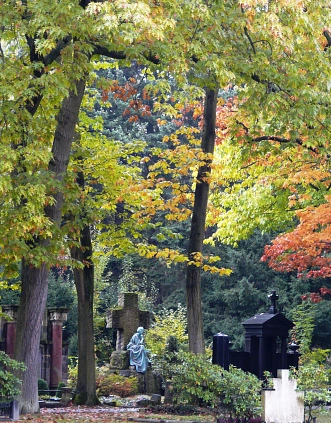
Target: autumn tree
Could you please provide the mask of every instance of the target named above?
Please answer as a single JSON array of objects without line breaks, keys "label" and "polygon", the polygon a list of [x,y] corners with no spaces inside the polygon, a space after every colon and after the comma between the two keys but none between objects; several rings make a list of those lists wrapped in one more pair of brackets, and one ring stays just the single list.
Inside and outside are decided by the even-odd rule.
[{"label": "autumn tree", "polygon": [[331,263],[330,258],[330,209],[329,196],[325,197],[327,202],[316,207],[307,207],[305,210],[296,212],[300,222],[293,231],[280,235],[273,241],[272,245],[266,246],[262,259],[268,262],[269,266],[276,270],[284,272],[297,272],[298,276],[304,276],[308,278],[325,278],[330,277],[331,273],[330,268]]},{"label": "autumn tree", "polygon": [[[139,44],[147,33],[151,34],[156,27],[160,38],[160,30],[173,25],[164,14],[160,23],[158,13],[150,20],[149,7],[140,3],[126,11],[128,17],[116,15],[116,5],[84,3],[74,5],[61,2],[49,13],[49,5],[32,2],[7,6],[1,9],[2,21],[4,26],[3,37],[2,59],[5,71],[1,74],[4,88],[2,104],[2,139],[3,157],[7,157],[2,174],[3,185],[7,200],[2,208],[2,221],[5,228],[15,227],[17,235],[8,245],[6,235],[3,240],[4,252],[2,258],[5,264],[10,260],[9,270],[14,270],[18,259],[22,256],[22,291],[18,321],[15,356],[27,364],[28,370],[24,373],[20,403],[22,412],[33,412],[38,410],[37,383],[39,333],[47,294],[47,279],[50,265],[58,260],[62,242],[60,224],[62,215],[63,179],[66,171],[86,81],[90,70],[90,58],[95,54],[104,54],[116,58],[125,58],[123,51],[130,43],[129,31],[134,30],[127,22],[127,32],[123,32],[119,21],[128,22],[135,16],[135,26],[139,21],[140,35],[135,40]],[[137,57],[149,56],[149,49],[137,50]],[[108,16],[116,17],[111,25],[106,25],[104,19]],[[110,26],[116,32],[120,25],[122,33],[111,33]],[[40,156],[39,160],[31,160],[36,153]],[[113,49],[115,38],[118,52]],[[44,179],[38,179],[40,174],[45,175]],[[10,224],[11,219],[16,222],[14,226]]]},{"label": "autumn tree", "polygon": [[[65,0],[52,5],[35,1],[4,5],[0,12],[3,26],[1,55],[4,71],[1,75],[3,89],[1,121],[4,164],[1,178],[4,200],[1,210],[1,220],[5,229],[1,248],[4,265],[10,263],[8,270],[15,270],[15,264],[22,258],[22,292],[17,337],[16,358],[25,361],[29,368],[24,375],[21,402],[22,412],[32,412],[38,409],[36,383],[39,331],[46,298],[48,267],[58,259],[62,246],[61,228],[63,184],[85,85],[91,71],[91,58],[96,55],[104,55],[118,59],[124,58],[162,62],[170,73],[176,74],[179,83],[185,82],[188,76],[191,84],[209,86],[207,75],[212,75],[222,87],[232,79],[241,87],[240,104],[242,113],[238,125],[249,137],[258,138],[263,131],[266,137],[288,135],[291,121],[296,122],[294,131],[298,131],[302,122],[297,119],[299,109],[304,112],[306,124],[299,138],[309,133],[316,114],[312,107],[305,109],[307,98],[318,98],[319,104],[315,106],[327,112],[321,90],[301,92],[302,96],[296,97],[298,86],[314,86],[316,74],[325,68],[322,48],[316,40],[327,25],[329,12],[322,3],[316,2],[312,11],[295,2],[285,2],[280,9],[274,2],[263,9],[254,2],[239,6],[236,2],[207,4],[202,1],[193,5],[187,2],[169,2],[165,5],[146,2],[131,3],[82,1],[77,5]],[[288,104],[287,114],[277,112],[284,104]],[[322,88],[326,77],[318,79],[318,88]],[[317,53],[313,64],[308,59],[312,52]],[[296,132],[290,138],[291,142],[297,142]],[[203,350],[200,333],[198,351]],[[9,228],[15,228],[16,234],[13,238]],[[189,325],[194,333],[194,322],[188,321]]]}]

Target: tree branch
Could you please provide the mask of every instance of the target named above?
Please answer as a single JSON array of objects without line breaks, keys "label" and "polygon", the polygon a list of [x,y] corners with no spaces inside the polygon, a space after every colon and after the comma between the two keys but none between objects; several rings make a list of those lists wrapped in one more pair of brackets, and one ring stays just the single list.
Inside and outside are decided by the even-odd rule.
[{"label": "tree branch", "polygon": [[62,50],[72,41],[72,36],[68,35],[58,42],[55,48],[42,59],[43,64],[46,66],[50,64],[56,60],[60,55]]},{"label": "tree branch", "polygon": [[331,33],[330,35],[329,31],[325,30],[324,29],[323,34],[327,41],[327,47],[326,45],[325,50],[330,47],[331,47]]},{"label": "tree branch", "polygon": [[[126,59],[127,55],[123,52],[119,51],[112,51],[105,47],[97,44],[91,43],[93,47],[93,50],[92,55],[102,55],[111,58],[120,60],[122,59]],[[159,64],[160,60],[157,58],[150,52],[143,57],[150,62],[155,64]]]},{"label": "tree branch", "polygon": [[309,146],[305,146],[303,142],[300,138],[297,138],[293,140],[282,137],[274,136],[269,136],[265,135],[267,136],[262,136],[254,138],[253,139],[254,142],[269,141],[275,141],[281,143],[287,143],[294,142],[299,145],[304,147],[313,152],[316,154],[318,154],[318,150],[315,148]]}]

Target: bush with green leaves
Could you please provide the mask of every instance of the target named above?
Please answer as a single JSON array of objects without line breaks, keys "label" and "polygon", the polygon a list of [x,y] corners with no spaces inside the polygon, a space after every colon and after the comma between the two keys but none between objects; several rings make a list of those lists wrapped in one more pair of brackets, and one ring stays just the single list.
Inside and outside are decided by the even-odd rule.
[{"label": "bush with green leaves", "polygon": [[42,393],[43,394],[47,393],[48,395],[49,387],[47,381],[43,379],[38,379],[38,392]]},{"label": "bush with green leaves", "polygon": [[259,416],[261,412],[261,398],[260,394],[262,382],[254,375],[243,371],[233,366],[227,371],[217,365],[212,364],[209,357],[205,355],[188,353],[179,353],[180,362],[174,370],[173,383],[175,399],[179,402],[195,404],[199,404],[204,403],[214,407],[215,411],[218,416],[226,416],[232,419],[241,419],[245,421],[255,416]]},{"label": "bush with green leaves", "polygon": [[313,361],[299,366],[298,370],[292,369],[292,377],[296,377],[298,390],[303,392],[303,396],[305,409],[305,422],[309,423],[313,421],[313,410],[316,405],[322,407],[331,402],[331,396],[329,378],[329,370],[322,364]]},{"label": "bush with green leaves", "polygon": [[164,381],[171,379],[174,366],[177,360],[177,355],[180,350],[185,350],[188,344],[186,310],[179,303],[177,309],[162,309],[159,313],[154,316],[154,321],[147,333],[145,339],[147,348],[150,352],[150,357],[152,364],[153,370],[161,376]]},{"label": "bush with green leaves", "polygon": [[14,371],[24,371],[26,368],[25,364],[12,359],[4,352],[0,350],[0,397],[3,399],[11,399],[20,393],[21,389],[21,382],[20,378],[14,375]]},{"label": "bush with green leaves", "polygon": [[62,388],[66,386],[67,385],[63,382],[59,382],[59,384],[58,384],[55,396],[58,398],[61,398],[62,396]]},{"label": "bush with green leaves", "polygon": [[313,409],[315,405],[323,406],[331,402],[330,383],[330,364],[329,362],[330,350],[326,349],[311,349],[312,340],[316,317],[316,304],[311,301],[307,300],[298,305],[292,314],[295,325],[292,331],[292,338],[299,343],[301,356],[300,357],[298,370],[292,369],[291,373],[292,377],[296,378],[298,390],[303,392],[303,396],[305,409],[305,422],[309,423],[313,421]]},{"label": "bush with green leaves", "polygon": [[154,315],[154,321],[148,330],[145,339],[147,347],[153,355],[162,356],[166,348],[167,342],[170,336],[172,336],[176,338],[179,344],[187,344],[188,340],[187,331],[187,326],[186,309],[180,304],[178,304],[177,309],[163,309]]},{"label": "bush with green leaves", "polygon": [[77,357],[69,357],[68,374],[67,386],[68,386],[75,389],[77,384],[78,376],[78,362]]}]

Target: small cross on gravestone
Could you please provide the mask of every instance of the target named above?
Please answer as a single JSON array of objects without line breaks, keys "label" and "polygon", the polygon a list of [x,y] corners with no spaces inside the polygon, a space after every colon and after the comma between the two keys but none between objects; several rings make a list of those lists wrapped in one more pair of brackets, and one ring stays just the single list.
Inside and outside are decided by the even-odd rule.
[{"label": "small cross on gravestone", "polygon": [[107,324],[107,328],[112,328],[117,330],[116,351],[113,352],[110,361],[111,367],[118,369],[129,369],[129,354],[126,350],[126,347],[132,336],[137,331],[137,327],[141,326],[148,330],[150,323],[150,312],[139,310],[138,305],[138,293],[120,293],[118,300],[118,307],[107,310],[106,318]]},{"label": "small cross on gravestone", "polygon": [[269,314],[277,314],[278,310],[277,309],[277,301],[279,297],[274,289],[272,292],[268,297],[270,299],[271,303],[270,309],[269,310]]}]

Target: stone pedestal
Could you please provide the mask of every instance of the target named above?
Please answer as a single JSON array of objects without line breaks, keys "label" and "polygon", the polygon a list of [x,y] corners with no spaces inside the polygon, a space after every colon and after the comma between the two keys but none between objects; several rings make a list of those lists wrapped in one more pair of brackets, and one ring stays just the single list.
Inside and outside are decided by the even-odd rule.
[{"label": "stone pedestal", "polygon": [[147,394],[149,395],[156,394],[162,395],[162,385],[160,376],[156,375],[149,367],[145,374],[139,373],[133,368],[128,369],[118,370],[112,370],[122,376],[127,377],[136,377],[138,381],[138,394]]},{"label": "stone pedestal", "polygon": [[72,388],[68,387],[62,387],[61,390],[61,398],[60,402],[62,405],[67,406],[71,401],[72,392]]},{"label": "stone pedestal", "polygon": [[118,351],[116,350],[111,354],[110,363],[110,367],[113,369],[118,369],[122,370],[130,368],[129,367],[129,351],[121,351],[123,350]]}]

